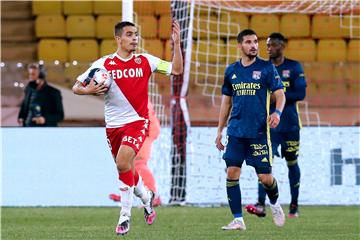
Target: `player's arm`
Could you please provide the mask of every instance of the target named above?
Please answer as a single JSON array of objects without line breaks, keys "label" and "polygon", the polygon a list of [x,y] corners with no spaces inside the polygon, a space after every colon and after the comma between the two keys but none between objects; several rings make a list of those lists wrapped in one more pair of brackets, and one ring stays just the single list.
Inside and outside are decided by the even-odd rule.
[{"label": "player's arm", "polygon": [[172,39],[174,43],[174,53],[172,61],[172,69],[171,74],[175,75],[179,75],[183,73],[183,59],[181,50],[180,39],[180,26],[178,22],[176,21],[173,22],[172,33]]},{"label": "player's arm", "polygon": [[271,128],[275,128],[279,125],[281,115],[286,101],[284,92],[283,87],[280,76],[278,74],[275,68],[276,67],[272,65],[269,69],[268,81],[269,87],[272,92],[272,95],[276,104],[276,107],[274,112],[269,116],[268,121]]},{"label": "player's arm", "polygon": [[106,93],[108,89],[108,88],[104,83],[95,85],[95,83],[94,79],[91,79],[90,83],[86,86],[84,86],[82,82],[78,81],[77,80],[72,88],[72,89],[75,94],[82,95],[102,95]]},{"label": "player's arm", "polygon": [[296,67],[295,65],[294,78],[293,87],[289,89],[290,90],[285,92],[286,101],[291,102],[300,101],[304,99],[306,95],[306,82],[303,69],[300,63],[297,63]]},{"label": "player's arm", "polygon": [[217,135],[215,142],[216,146],[219,150],[224,150],[224,146],[221,141],[222,137],[222,132],[227,123],[229,117],[230,111],[232,107],[232,98],[231,96],[223,95],[220,109],[219,120],[218,126]]}]

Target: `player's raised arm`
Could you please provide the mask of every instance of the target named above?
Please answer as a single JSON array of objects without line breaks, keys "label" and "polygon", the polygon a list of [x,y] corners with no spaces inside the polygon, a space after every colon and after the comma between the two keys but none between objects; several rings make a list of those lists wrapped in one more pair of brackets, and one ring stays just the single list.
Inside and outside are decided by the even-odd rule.
[{"label": "player's raised arm", "polygon": [[172,61],[172,70],[171,74],[175,75],[179,75],[183,73],[183,59],[181,50],[180,39],[180,26],[177,20],[173,22],[172,31],[172,39],[174,43],[174,53]]}]

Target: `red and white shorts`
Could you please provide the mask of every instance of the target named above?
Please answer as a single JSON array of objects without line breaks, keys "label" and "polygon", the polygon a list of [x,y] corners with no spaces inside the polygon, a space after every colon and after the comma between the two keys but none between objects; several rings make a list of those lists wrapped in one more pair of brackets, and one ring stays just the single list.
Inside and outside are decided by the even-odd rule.
[{"label": "red and white shorts", "polygon": [[149,121],[147,120],[134,121],[136,122],[129,123],[122,127],[116,128],[106,128],[106,132],[108,143],[114,158],[115,159],[117,155],[119,149],[121,145],[126,145],[132,148],[135,151],[136,155],[141,148],[144,142],[146,137],[149,133]]}]

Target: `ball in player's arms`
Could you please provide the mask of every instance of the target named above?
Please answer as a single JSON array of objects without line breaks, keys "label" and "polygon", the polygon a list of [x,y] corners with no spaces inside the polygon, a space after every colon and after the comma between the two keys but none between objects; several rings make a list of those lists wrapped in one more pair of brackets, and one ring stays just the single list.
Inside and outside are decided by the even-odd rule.
[{"label": "ball in player's arms", "polygon": [[112,80],[112,78],[111,76],[106,69],[100,68],[94,68],[89,72],[88,76],[84,82],[85,86],[87,86],[94,77],[94,81],[95,85],[102,84],[103,82],[105,86],[109,88],[111,84]]}]

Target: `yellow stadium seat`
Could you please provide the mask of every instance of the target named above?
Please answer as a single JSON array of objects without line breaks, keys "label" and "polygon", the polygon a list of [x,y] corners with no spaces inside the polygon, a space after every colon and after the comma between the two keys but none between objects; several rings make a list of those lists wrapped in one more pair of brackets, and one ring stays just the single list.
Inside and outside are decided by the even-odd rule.
[{"label": "yellow stadium seat", "polygon": [[263,58],[264,59],[269,59],[267,51],[266,39],[259,39],[259,54],[258,52],[259,57]]},{"label": "yellow stadium seat", "polygon": [[140,34],[142,38],[156,38],[157,36],[157,19],[154,17],[156,16],[138,16],[137,22],[139,26],[140,29],[141,27],[141,34]]},{"label": "yellow stadium seat", "polygon": [[359,15],[343,15],[342,21],[341,25],[342,25],[341,29],[343,34],[343,37],[350,38],[360,38],[360,20]]},{"label": "yellow stadium seat", "polygon": [[133,7],[135,12],[139,15],[146,15],[151,16],[155,15],[155,1],[134,1]]},{"label": "yellow stadium seat", "polygon": [[38,50],[38,59],[41,60],[46,61],[44,62],[58,60],[62,62],[66,62],[68,59],[68,45],[66,41],[61,39],[43,39],[39,41]]},{"label": "yellow stadium seat", "polygon": [[286,57],[293,59],[298,61],[309,62],[315,61],[316,57],[316,45],[314,40],[312,39],[290,39],[286,47],[285,52]]},{"label": "yellow stadium seat", "polygon": [[171,38],[172,26],[172,21],[171,16],[163,15],[161,15],[159,21],[159,37],[162,39],[169,39]]},{"label": "yellow stadium seat", "polygon": [[172,49],[171,43],[172,45],[171,41],[173,40],[166,40],[165,47],[165,55],[164,60],[169,61],[173,60],[172,59],[172,52],[171,47]]},{"label": "yellow stadium seat", "polygon": [[69,42],[69,60],[71,61],[88,62],[92,62],[98,59],[99,57],[99,51],[97,41],[93,39],[74,39]]},{"label": "yellow stadium seat", "polygon": [[171,12],[170,1],[155,1],[155,14],[158,15],[170,15]]},{"label": "yellow stadium seat", "polygon": [[241,56],[241,51],[238,45],[237,39],[230,39],[225,48],[226,54],[227,59],[228,57],[228,63],[232,63],[239,60]]},{"label": "yellow stadium seat", "polygon": [[340,18],[335,16],[321,15],[314,15],[312,19],[312,37],[321,39],[324,38],[339,38],[343,37],[343,31],[340,26]]},{"label": "yellow stadium seat", "polygon": [[216,63],[220,63],[225,62],[226,53],[225,44],[222,40],[218,40],[214,39],[215,40],[205,41],[197,40],[199,41],[193,41],[192,54],[192,60],[196,61],[205,62]]},{"label": "yellow stadium seat", "polygon": [[35,28],[36,36],[40,38],[41,37],[65,37],[66,33],[65,32],[65,21],[63,16],[61,15],[38,15],[35,21]]},{"label": "yellow stadium seat", "polygon": [[280,32],[285,35],[286,38],[299,37],[309,37],[310,35],[310,16],[306,14],[285,14],[281,17],[280,24]]},{"label": "yellow stadium seat", "polygon": [[91,1],[65,1],[63,2],[64,14],[67,15],[81,15],[83,14],[88,15],[92,14],[93,10],[93,2]]},{"label": "yellow stadium seat", "polygon": [[58,15],[62,14],[62,1],[32,1],[32,11],[34,15]]},{"label": "yellow stadium seat", "polygon": [[70,87],[72,85],[73,85],[76,80],[77,77],[83,73],[89,68],[89,64],[88,63],[84,64],[79,63],[75,65],[70,64],[70,65],[65,67],[64,72],[65,78],[67,82],[69,82]]},{"label": "yellow stadium seat", "polygon": [[114,36],[114,26],[119,22],[121,22],[121,16],[105,15],[99,15],[96,21],[96,30],[97,38],[113,38]]},{"label": "yellow stadium seat", "polygon": [[241,30],[249,28],[249,20],[247,15],[235,11],[231,11],[229,12],[225,12],[221,14],[220,19],[220,30],[219,34],[222,36],[237,37],[238,34]]},{"label": "yellow stadium seat", "polygon": [[103,39],[100,45],[100,55],[101,57],[109,54],[115,53],[117,49],[117,44],[115,40],[113,39]]},{"label": "yellow stadium seat", "polygon": [[201,14],[199,15],[195,15],[194,21],[193,24],[194,31],[193,32],[193,38],[200,39],[213,39],[213,38],[217,39],[219,35],[218,28],[218,17],[214,15],[209,15],[211,16]]},{"label": "yellow stadium seat", "polygon": [[161,40],[157,39],[145,39],[144,42],[144,49],[150,54],[162,59],[164,58],[164,44]]},{"label": "yellow stadium seat", "polygon": [[250,28],[254,30],[259,38],[265,37],[265,38],[269,36],[271,33],[275,32],[279,32],[280,28],[280,21],[278,15],[272,14],[255,14],[251,16],[250,24]]},{"label": "yellow stadium seat", "polygon": [[341,62],[346,61],[346,57],[347,53],[346,44],[345,40],[341,39],[321,39],[323,40],[319,40],[317,50],[317,60],[321,62]]},{"label": "yellow stadium seat", "polygon": [[93,4],[93,10],[96,15],[104,15],[108,14],[113,15],[121,15],[122,9],[122,2],[120,1],[94,1]]},{"label": "yellow stadium seat", "polygon": [[[95,20],[93,16],[88,16],[82,15],[84,16],[76,15],[69,15],[66,21],[67,37],[81,37],[85,38],[90,37],[95,37],[95,31],[96,33],[95,26]],[[111,26],[105,26],[103,27],[107,27],[111,28]]]},{"label": "yellow stadium seat", "polygon": [[348,51],[347,60],[351,62],[360,62],[360,40],[357,40],[353,39],[349,41],[348,47]]}]

